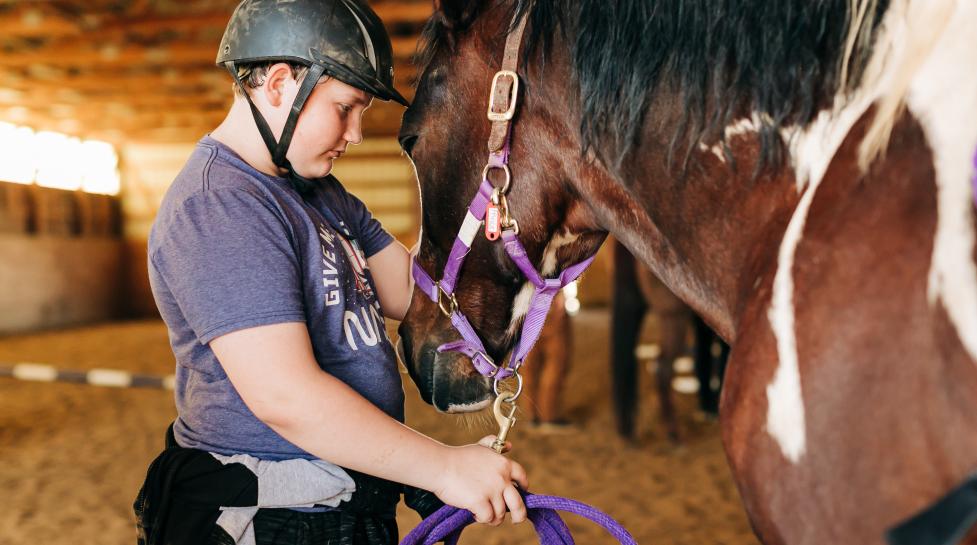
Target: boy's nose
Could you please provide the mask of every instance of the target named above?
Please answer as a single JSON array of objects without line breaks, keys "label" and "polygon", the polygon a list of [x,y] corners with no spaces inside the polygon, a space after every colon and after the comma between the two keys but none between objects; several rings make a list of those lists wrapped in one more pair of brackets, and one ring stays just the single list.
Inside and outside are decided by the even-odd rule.
[{"label": "boy's nose", "polygon": [[354,145],[360,144],[363,140],[362,127],[362,123],[352,123],[348,128],[344,136],[348,143]]}]

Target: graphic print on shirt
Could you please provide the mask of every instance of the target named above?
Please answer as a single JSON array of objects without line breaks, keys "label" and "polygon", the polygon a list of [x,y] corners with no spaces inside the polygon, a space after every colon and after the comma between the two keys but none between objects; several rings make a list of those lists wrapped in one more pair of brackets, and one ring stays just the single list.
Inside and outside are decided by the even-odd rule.
[{"label": "graphic print on shirt", "polygon": [[323,285],[326,290],[325,307],[335,306],[341,302],[339,276],[336,260],[335,248],[334,244],[336,236],[322,225],[319,225],[319,237],[321,241],[323,272]]},{"label": "graphic print on shirt", "polygon": [[344,237],[340,237],[340,242],[346,252],[348,260],[355,274],[356,286],[356,290],[362,294],[367,300],[371,300],[375,299],[374,292],[366,276],[366,271],[369,267],[367,261],[363,252],[356,240],[348,240]]},{"label": "graphic print on shirt", "polygon": [[[354,290],[363,297],[350,302],[356,307],[344,309],[343,325],[347,343],[352,350],[358,351],[360,344],[370,347],[375,346],[383,340],[390,342],[377,298],[367,275],[369,268],[365,255],[355,240],[350,240],[329,230],[326,226],[320,224],[318,230],[322,248],[323,278],[323,285],[326,290],[325,303],[327,307],[339,304],[342,299],[336,249],[337,240],[345,253],[352,278]],[[360,300],[366,304],[356,305]]]}]

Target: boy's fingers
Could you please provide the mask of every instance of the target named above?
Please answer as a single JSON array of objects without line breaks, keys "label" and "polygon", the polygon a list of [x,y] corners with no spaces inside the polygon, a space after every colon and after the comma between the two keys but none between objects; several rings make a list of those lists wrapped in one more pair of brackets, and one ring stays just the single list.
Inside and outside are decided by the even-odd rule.
[{"label": "boy's fingers", "polygon": [[504,490],[503,495],[506,503],[511,514],[512,522],[516,524],[526,521],[527,516],[527,511],[522,498],[515,486],[510,485]]},{"label": "boy's fingers", "polygon": [[491,523],[494,526],[498,526],[504,521],[507,503],[504,496],[493,496],[491,500],[494,513],[494,518]]},{"label": "boy's fingers", "polygon": [[524,468],[517,462],[512,461],[511,463],[510,478],[519,485],[520,488],[525,492],[529,490],[529,484],[528,477]]},{"label": "boy's fingers", "polygon": [[490,502],[486,500],[475,506],[471,510],[476,522],[481,523],[488,523],[492,521],[494,517],[493,511],[494,510]]}]

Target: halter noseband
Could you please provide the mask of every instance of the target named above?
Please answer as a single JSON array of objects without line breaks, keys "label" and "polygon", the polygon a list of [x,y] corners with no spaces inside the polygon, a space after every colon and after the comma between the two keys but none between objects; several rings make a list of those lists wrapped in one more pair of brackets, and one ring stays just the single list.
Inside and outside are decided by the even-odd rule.
[{"label": "halter noseband", "polygon": [[[468,208],[464,221],[453,244],[440,281],[434,281],[413,258],[412,269],[416,284],[440,309],[448,317],[463,339],[438,346],[438,352],[459,352],[470,358],[479,373],[494,380],[493,387],[498,396],[498,383],[514,375],[517,380],[517,392],[509,398],[513,402],[521,391],[522,383],[518,370],[540,335],[553,299],[562,288],[577,279],[593,260],[593,256],[564,270],[557,278],[543,278],[531,262],[518,236],[518,223],[509,216],[506,198],[512,179],[508,163],[511,141],[511,125],[518,103],[519,78],[517,74],[518,56],[527,17],[523,16],[508,36],[501,69],[493,78],[487,117],[493,123],[488,144],[489,155],[478,191]],[[535,288],[517,345],[507,365],[498,365],[488,354],[479,336],[459,308],[455,294],[460,269],[483,222],[487,239],[495,241],[501,232],[505,251]],[[496,188],[488,178],[491,170],[501,170],[506,178],[503,185]]]}]

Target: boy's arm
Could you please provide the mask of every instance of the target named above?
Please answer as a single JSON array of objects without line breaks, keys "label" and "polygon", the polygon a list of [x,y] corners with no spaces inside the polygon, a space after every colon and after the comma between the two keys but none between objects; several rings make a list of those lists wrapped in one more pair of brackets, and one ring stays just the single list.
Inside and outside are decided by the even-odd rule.
[{"label": "boy's arm", "polygon": [[367,259],[368,264],[377,290],[381,308],[385,316],[394,320],[402,321],[410,305],[414,285],[410,271],[411,256],[407,249],[398,241],[394,241],[385,248]]},{"label": "boy's arm", "polygon": [[501,524],[507,505],[513,514],[513,522],[525,520],[525,508],[513,482],[527,490],[528,485],[524,469],[518,464],[478,444],[450,448],[400,423],[384,413],[341,381],[321,370],[316,364],[305,324],[293,322],[257,327],[233,332],[215,339],[210,344],[234,387],[252,412],[284,438],[317,457],[350,469],[435,492],[445,503],[470,510],[479,522]]}]

